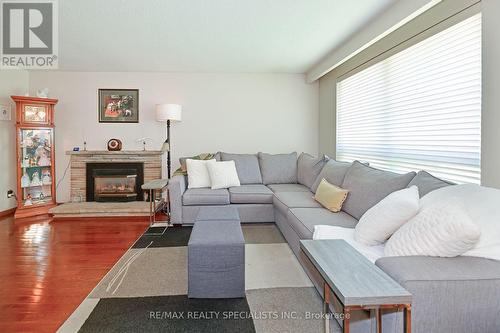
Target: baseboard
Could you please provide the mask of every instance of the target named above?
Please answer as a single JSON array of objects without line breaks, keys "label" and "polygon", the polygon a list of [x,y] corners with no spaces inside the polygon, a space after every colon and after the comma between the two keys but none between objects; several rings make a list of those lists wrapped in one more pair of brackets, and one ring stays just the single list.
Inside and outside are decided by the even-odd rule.
[{"label": "baseboard", "polygon": [[0,211],[0,219],[6,217],[13,215],[14,215],[15,211],[16,211],[16,207],[9,209],[8,210]]}]

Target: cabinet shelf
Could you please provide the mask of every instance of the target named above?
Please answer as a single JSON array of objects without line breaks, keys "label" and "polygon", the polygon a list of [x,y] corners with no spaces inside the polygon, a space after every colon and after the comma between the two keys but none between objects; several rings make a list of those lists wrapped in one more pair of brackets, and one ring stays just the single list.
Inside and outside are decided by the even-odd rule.
[{"label": "cabinet shelf", "polygon": [[21,168],[25,169],[38,168],[49,168],[53,165],[50,164],[49,165],[37,166],[22,166],[21,164]]},{"label": "cabinet shelf", "polygon": [[52,184],[52,182],[49,182],[51,183],[36,185],[22,186],[23,189],[36,188],[36,187],[51,186]]},{"label": "cabinet shelf", "polygon": [[24,205],[25,209],[27,207],[38,205],[36,206],[40,205],[53,202],[52,201],[52,197],[48,196],[50,197],[46,197],[43,199],[31,199],[32,203],[32,205]]},{"label": "cabinet shelf", "polygon": [[[23,149],[27,149],[34,148],[33,146],[20,146],[19,148]],[[47,150],[51,150],[51,147],[49,146],[44,146]]]}]

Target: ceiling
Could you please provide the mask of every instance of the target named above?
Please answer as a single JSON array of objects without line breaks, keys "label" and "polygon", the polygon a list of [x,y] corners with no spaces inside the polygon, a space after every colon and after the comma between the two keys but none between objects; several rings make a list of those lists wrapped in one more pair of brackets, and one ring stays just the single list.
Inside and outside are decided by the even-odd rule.
[{"label": "ceiling", "polygon": [[240,72],[303,73],[360,28],[397,0],[88,0],[59,0],[59,69],[67,71],[157,71],[180,72]]}]

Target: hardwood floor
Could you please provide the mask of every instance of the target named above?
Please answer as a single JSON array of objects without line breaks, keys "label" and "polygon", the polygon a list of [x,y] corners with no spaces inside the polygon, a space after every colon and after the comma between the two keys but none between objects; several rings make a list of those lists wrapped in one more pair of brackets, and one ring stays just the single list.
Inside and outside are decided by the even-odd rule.
[{"label": "hardwood floor", "polygon": [[148,221],[126,220],[115,221],[94,219],[53,221],[49,216],[18,222],[11,217],[0,219],[0,332],[54,332],[63,323],[107,272],[147,227]]}]

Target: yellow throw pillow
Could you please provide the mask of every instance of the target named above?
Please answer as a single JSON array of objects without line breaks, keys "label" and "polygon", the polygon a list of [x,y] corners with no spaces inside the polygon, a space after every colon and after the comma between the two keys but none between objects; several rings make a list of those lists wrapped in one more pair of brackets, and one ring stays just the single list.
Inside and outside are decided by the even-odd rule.
[{"label": "yellow throw pillow", "polygon": [[324,179],[322,179],[317,189],[314,199],[320,203],[324,207],[333,212],[339,212],[341,209],[344,202],[347,197],[349,191],[341,188],[330,183]]}]

